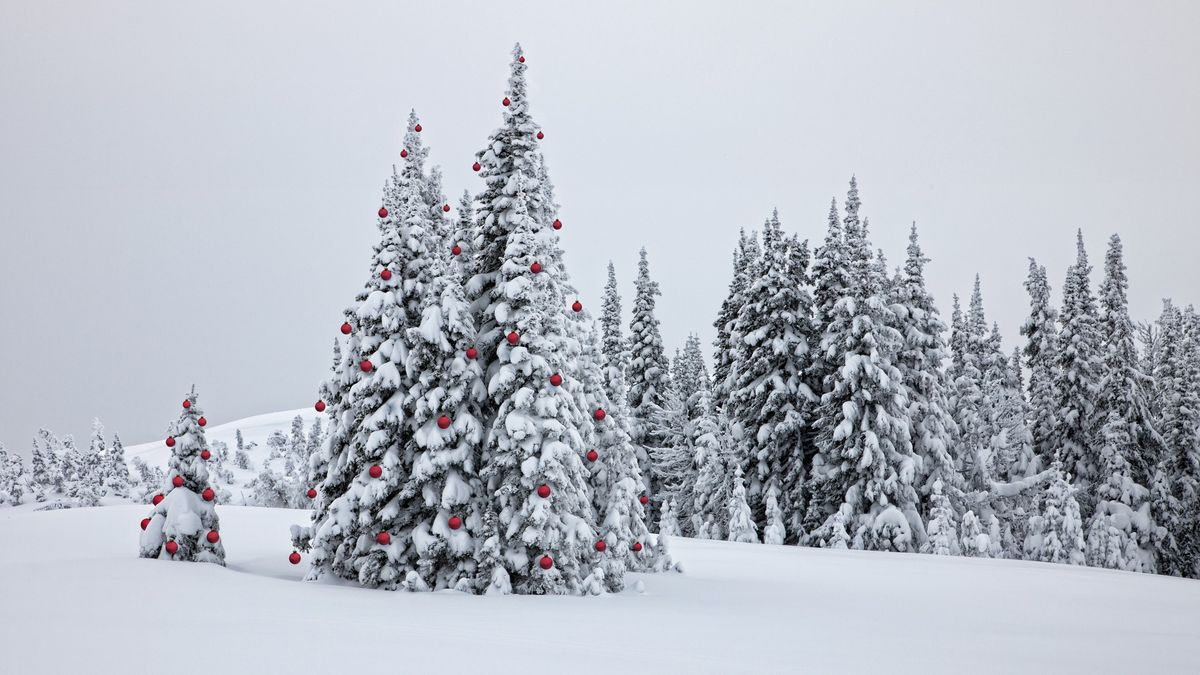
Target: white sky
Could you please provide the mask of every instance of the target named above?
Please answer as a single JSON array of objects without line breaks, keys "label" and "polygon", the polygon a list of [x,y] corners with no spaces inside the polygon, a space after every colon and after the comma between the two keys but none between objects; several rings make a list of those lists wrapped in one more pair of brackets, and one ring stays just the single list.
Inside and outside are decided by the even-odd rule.
[{"label": "white sky", "polygon": [[500,121],[509,49],[519,39],[527,50],[533,113],[546,130],[545,151],[562,208],[567,263],[589,306],[597,308],[607,259],[614,259],[629,308],[638,247],[645,245],[663,292],[659,311],[669,352],[692,330],[711,340],[710,323],[724,294],[737,227],[757,227],[776,205],[787,228],[819,241],[829,200],[857,172],[876,244],[898,265],[910,221],[917,220],[930,257],[929,281],[946,315],[952,292],[968,293],[974,272],[982,273],[988,317],[999,320],[1011,350],[1024,314],[1026,257],[1033,254],[1048,265],[1057,298],[1077,227],[1083,227],[1098,279],[1104,243],[1113,230],[1125,237],[1136,318],[1152,318],[1163,295],[1198,302],[1195,256],[1200,169],[1200,3],[682,3],[610,2],[582,11],[561,2],[231,2],[179,3],[0,0],[0,443],[24,453],[38,425],[84,437],[94,415],[129,443],[160,437],[193,381],[212,422],[311,404],[328,365],[341,311],[364,281],[382,183],[396,158],[408,108],[416,107],[451,198],[481,186],[470,170],[473,155]]}]

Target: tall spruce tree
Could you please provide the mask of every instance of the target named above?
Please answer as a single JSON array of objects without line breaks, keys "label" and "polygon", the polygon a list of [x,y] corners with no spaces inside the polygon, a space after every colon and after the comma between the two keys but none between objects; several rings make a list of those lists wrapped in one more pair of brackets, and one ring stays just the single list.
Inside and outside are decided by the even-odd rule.
[{"label": "tall spruce tree", "polygon": [[733,255],[733,274],[726,297],[723,301],[717,317],[713,324],[717,334],[713,344],[713,401],[716,406],[723,408],[733,385],[729,377],[734,369],[737,351],[736,346],[741,340],[736,334],[736,322],[741,308],[744,303],[744,292],[755,276],[758,259],[757,237],[754,232],[747,234],[743,228],[739,233],[739,239]]},{"label": "tall spruce tree", "polygon": [[1030,258],[1028,276],[1024,285],[1030,297],[1030,314],[1021,328],[1021,334],[1027,338],[1023,352],[1025,366],[1029,371],[1028,394],[1031,413],[1030,428],[1033,440],[1034,450],[1044,463],[1055,454],[1055,436],[1058,396],[1056,371],[1058,367],[1058,314],[1052,303],[1051,294],[1045,267],[1038,264],[1035,259]]},{"label": "tall spruce tree", "polygon": [[659,444],[660,440],[653,437],[652,421],[664,404],[670,388],[667,365],[658,320],[655,314],[656,298],[660,293],[658,285],[650,276],[646,251],[643,247],[639,254],[638,274],[635,284],[636,291],[629,337],[629,358],[626,374],[634,445],[647,449],[639,454],[639,460],[645,457],[651,464],[647,473],[651,479],[649,487],[653,499],[658,492],[649,449]]},{"label": "tall spruce tree", "polygon": [[1200,378],[1200,365],[1197,361],[1197,328],[1192,311],[1184,311],[1166,299],[1158,322],[1161,345],[1154,374],[1159,410],[1157,423],[1165,445],[1152,489],[1152,500],[1155,519],[1166,531],[1156,543],[1159,572],[1176,576],[1195,577],[1197,563],[1200,558],[1200,536],[1197,531],[1196,509],[1200,504]]}]

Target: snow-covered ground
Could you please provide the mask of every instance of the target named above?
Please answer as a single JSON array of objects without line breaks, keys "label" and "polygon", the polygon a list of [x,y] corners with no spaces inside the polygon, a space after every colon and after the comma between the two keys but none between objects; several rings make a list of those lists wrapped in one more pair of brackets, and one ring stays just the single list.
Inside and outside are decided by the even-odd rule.
[{"label": "snow-covered ground", "polygon": [[672,548],[687,568],[684,575],[631,575],[645,582],[645,592],[599,597],[478,597],[454,593],[412,594],[300,581],[307,564],[289,565],[288,525],[306,520],[307,512],[218,505],[229,567],[137,559],[138,523],[149,508],[134,505],[44,512],[0,509],[0,672],[26,674],[76,672],[115,673],[584,673],[961,672],[1194,673],[1200,666],[1200,582],[1050,564],[800,548],[675,539]]}]

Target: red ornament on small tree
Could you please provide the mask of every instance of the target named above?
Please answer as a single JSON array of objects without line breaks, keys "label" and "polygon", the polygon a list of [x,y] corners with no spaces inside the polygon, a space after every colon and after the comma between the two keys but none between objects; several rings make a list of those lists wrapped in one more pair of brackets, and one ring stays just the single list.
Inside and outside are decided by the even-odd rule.
[{"label": "red ornament on small tree", "polygon": [[182,404],[184,409],[189,409],[191,406],[191,401],[187,399],[185,399]]},{"label": "red ornament on small tree", "polygon": [[606,412],[601,408],[599,408],[594,411],[593,415],[595,420],[600,421],[604,420],[606,416]]},{"label": "red ornament on small tree", "polygon": [[443,205],[443,209],[442,207],[443,212],[448,212],[452,209],[448,203]]},{"label": "red ornament on small tree", "polygon": [[537,489],[537,493],[540,497],[544,499],[549,497],[551,493],[551,488],[546,484],[541,484]]},{"label": "red ornament on small tree", "polygon": [[218,542],[220,538],[219,533],[214,530],[210,530],[206,536],[207,541],[214,544]]},{"label": "red ornament on small tree", "polygon": [[452,255],[456,256],[461,255],[462,251],[461,247],[456,243],[451,249]]},{"label": "red ornament on small tree", "polygon": [[390,544],[391,540],[390,533],[385,531],[377,534],[376,540],[378,544],[382,545],[386,545]]},{"label": "red ornament on small tree", "polygon": [[370,477],[377,479],[381,477],[382,473],[382,467],[378,465],[374,465],[370,467],[369,472]]},{"label": "red ornament on small tree", "polygon": [[146,530],[152,519],[148,518],[143,518],[140,524],[142,530]]},{"label": "red ornament on small tree", "polygon": [[206,501],[213,501],[215,498],[215,494],[214,490],[210,487],[206,487],[201,494],[202,498]]},{"label": "red ornament on small tree", "polygon": [[301,555],[296,551],[294,551],[290,554],[288,559],[290,563],[294,565],[298,565],[301,561]]},{"label": "red ornament on small tree", "polygon": [[170,555],[174,555],[179,551],[179,546],[175,540],[171,540],[165,543],[165,551]]},{"label": "red ornament on small tree", "polygon": [[524,63],[525,62],[525,58],[524,56],[520,56],[518,59],[518,60],[520,63]]},{"label": "red ornament on small tree", "polygon": [[634,542],[631,547],[631,550],[636,553],[636,552],[640,552],[642,549],[642,544],[639,542]]},{"label": "red ornament on small tree", "polygon": [[594,547],[597,552],[603,552],[606,550],[607,546],[605,541],[601,539],[595,542]]},{"label": "red ornament on small tree", "polygon": [[554,373],[549,379],[551,385],[557,387],[561,385],[563,380],[562,376],[558,373]]},{"label": "red ornament on small tree", "polygon": [[582,311],[583,307],[582,303],[577,300],[572,304],[572,310],[577,313]]},{"label": "red ornament on small tree", "polygon": [[587,452],[586,457],[589,462],[595,462],[598,458],[598,454],[596,450],[592,449]]},{"label": "red ornament on small tree", "polygon": [[544,138],[544,135],[542,131],[538,131],[536,135],[536,138],[540,140]]},{"label": "red ornament on small tree", "polygon": [[207,422],[205,417],[201,416],[197,421],[197,424],[202,427],[206,426]]},{"label": "red ornament on small tree", "polygon": [[162,494],[156,494],[152,499],[152,504],[157,506],[159,504],[163,501],[164,497]]},{"label": "red ornament on small tree", "polygon": [[207,461],[211,458],[211,452],[207,449],[201,450],[200,457],[201,459]]},{"label": "red ornament on small tree", "polygon": [[389,268],[384,268],[380,273],[380,277],[385,281],[389,281],[392,277],[392,273]]},{"label": "red ornament on small tree", "polygon": [[313,488],[309,488],[306,494],[309,499],[315,499],[317,495],[317,491]]},{"label": "red ornament on small tree", "polygon": [[552,558],[548,555],[544,555],[539,561],[540,568],[544,570],[548,570],[552,568],[554,563]]},{"label": "red ornament on small tree", "polygon": [[542,271],[542,267],[539,262],[535,262],[530,265],[530,270],[533,274],[537,274]]},{"label": "red ornament on small tree", "polygon": [[448,519],[448,526],[453,530],[458,530],[462,525],[462,519],[457,516],[453,516]]},{"label": "red ornament on small tree", "polygon": [[365,359],[360,362],[360,367],[363,372],[370,372],[373,368],[373,363],[369,360]]},{"label": "red ornament on small tree", "polygon": [[402,149],[400,156],[405,159],[408,155],[408,151],[406,149]]},{"label": "red ornament on small tree", "polygon": [[326,408],[326,403],[322,400],[318,400],[314,406],[315,410],[318,412],[323,412]]},{"label": "red ornament on small tree", "polygon": [[348,335],[352,332],[352,326],[348,322],[344,322],[341,326],[340,330],[343,334]]},{"label": "red ornament on small tree", "polygon": [[174,487],[178,488],[183,486],[185,482],[184,478],[180,475],[175,475],[172,479],[172,483]]},{"label": "red ornament on small tree", "polygon": [[477,349],[473,347],[469,347],[466,351],[466,357],[472,360],[476,359],[478,355]]},{"label": "red ornament on small tree", "polygon": [[479,162],[475,162],[472,166],[473,171],[477,172],[481,170],[482,166]]},{"label": "red ornament on small tree", "polygon": [[563,227],[561,220],[557,219],[553,221],[552,225],[553,229],[558,230],[559,230]]},{"label": "red ornament on small tree", "polygon": [[511,102],[509,98],[505,97],[502,101],[502,105],[506,107],[508,107],[509,106]]},{"label": "red ornament on small tree", "polygon": [[448,429],[451,425],[452,421],[448,416],[442,415],[437,419],[437,424],[440,429]]},{"label": "red ornament on small tree", "polygon": [[418,133],[422,131],[422,127],[419,123],[414,126],[414,131]]},{"label": "red ornament on small tree", "polygon": [[642,505],[646,505],[648,504],[650,500],[648,496],[644,494],[639,497],[639,501]]},{"label": "red ornament on small tree", "polygon": [[175,440],[173,436],[168,436],[165,442],[168,448],[169,447],[174,447],[175,443]]},{"label": "red ornament on small tree", "polygon": [[381,206],[379,210],[378,211],[378,216],[381,218],[386,218],[388,215],[388,210],[384,207]]},{"label": "red ornament on small tree", "polygon": [[508,334],[506,339],[510,345],[514,345],[518,344],[520,337],[516,331],[513,331]]}]

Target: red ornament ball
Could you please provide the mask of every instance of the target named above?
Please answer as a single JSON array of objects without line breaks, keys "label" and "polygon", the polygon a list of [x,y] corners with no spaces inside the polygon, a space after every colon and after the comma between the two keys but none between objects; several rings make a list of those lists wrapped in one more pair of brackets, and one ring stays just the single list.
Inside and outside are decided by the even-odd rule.
[{"label": "red ornament ball", "polygon": [[648,496],[643,494],[639,498],[639,502],[643,505],[644,505],[648,504],[650,500]]},{"label": "red ornament ball", "polygon": [[448,519],[448,523],[449,527],[453,530],[458,530],[462,525],[462,519],[457,516],[453,516]]},{"label": "red ornament ball", "polygon": [[288,559],[290,563],[294,565],[298,565],[301,561],[301,555],[296,551],[294,551],[290,554]]},{"label": "red ornament ball", "polygon": [[352,326],[348,322],[344,322],[341,326],[340,330],[343,334],[347,335],[352,332]]},{"label": "red ornament ball", "polygon": [[319,400],[315,403],[314,407],[317,412],[322,412],[326,409],[326,405],[323,400]]},{"label": "red ornament ball", "polygon": [[202,498],[206,501],[213,501],[215,498],[215,493],[211,487],[206,487],[201,494]]},{"label": "red ornament ball", "polygon": [[422,127],[419,123],[415,125],[414,130],[414,131],[418,132],[422,132]]},{"label": "red ornament ball", "polygon": [[211,458],[211,452],[207,449],[201,450],[200,457],[201,459],[206,461]]},{"label": "red ornament ball", "polygon": [[452,209],[451,208],[449,204],[444,204],[442,209],[444,212],[448,212]]},{"label": "red ornament ball", "polygon": [[306,494],[309,499],[315,499],[317,495],[317,491],[313,488],[309,488]]},{"label": "red ornament ball", "polygon": [[556,387],[561,385],[563,380],[561,375],[555,372],[549,379],[551,385]]},{"label": "red ornament ball", "polygon": [[593,462],[597,461],[598,457],[597,451],[593,449],[594,450],[589,450],[586,456],[589,462]]},{"label": "red ornament ball", "polygon": [[604,552],[607,547],[605,540],[599,540],[595,542],[594,547],[597,552]]},{"label": "red ornament ball", "polygon": [[514,331],[507,334],[507,340],[510,345],[516,345],[519,341],[520,337],[518,333]]},{"label": "red ornament ball", "polygon": [[184,409],[187,409],[191,407],[191,402],[189,399],[185,399],[182,404]]},{"label": "red ornament ball", "polygon": [[175,443],[175,440],[173,436],[168,436],[165,442],[168,447],[174,447]]},{"label": "red ornament ball", "polygon": [[391,540],[390,533],[385,531],[377,534],[376,539],[377,543],[381,545],[386,545],[390,544]]},{"label": "red ornament ball", "polygon": [[561,220],[557,219],[552,223],[552,225],[553,229],[558,230],[562,229],[562,224]]},{"label": "red ornament ball", "polygon": [[146,530],[152,519],[148,518],[143,518],[140,524],[142,530]]},{"label": "red ornament ball", "polygon": [[472,166],[473,171],[477,172],[481,170],[482,166],[479,162],[475,162]]},{"label": "red ornament ball", "polygon": [[201,416],[197,421],[198,425],[202,427],[206,426],[207,422],[205,417]]},{"label": "red ornament ball", "polygon": [[376,479],[380,478],[382,474],[382,470],[381,466],[377,465],[370,466],[369,473],[370,477]]},{"label": "red ornament ball", "polygon": [[152,505],[158,505],[163,501],[164,497],[162,494],[156,494],[152,499]]},{"label": "red ornament ball", "polygon": [[572,305],[572,310],[575,312],[581,312],[584,307],[580,301],[576,300]]},{"label": "red ornament ball", "polygon": [[595,410],[593,415],[595,420],[600,421],[606,418],[606,412],[601,408]]},{"label": "red ornament ball", "polygon": [[371,361],[365,359],[360,362],[360,367],[363,372],[369,372],[373,369],[373,365]]},{"label": "red ornament ball", "polygon": [[451,248],[452,255],[457,256],[461,254],[462,250],[460,246],[456,244]]},{"label": "red ornament ball", "polygon": [[183,477],[179,475],[173,476],[172,482],[173,486],[177,488],[184,486],[185,481]]},{"label": "red ornament ball", "polygon": [[169,540],[171,541],[166,542],[165,547],[166,552],[170,555],[174,555],[178,552],[179,546],[174,540]]},{"label": "red ornament ball", "polygon": [[538,274],[542,271],[542,267],[539,262],[534,262],[530,267],[530,271],[534,274]]},{"label": "red ornament ball", "polygon": [[400,156],[405,159],[408,155],[408,151],[406,149],[402,149]]},{"label": "red ornament ball", "polygon": [[636,552],[640,552],[642,549],[642,544],[639,542],[634,542],[631,547],[631,550],[636,553]]},{"label": "red ornament ball", "polygon": [[381,207],[378,212],[378,216],[381,218],[386,218],[388,215],[388,211],[385,207]]},{"label": "red ornament ball", "polygon": [[502,101],[502,105],[506,107],[510,105],[511,101],[508,97],[505,97]]},{"label": "red ornament ball", "polygon": [[544,499],[549,497],[551,493],[551,488],[546,484],[542,484],[537,488],[537,493],[540,497]]},{"label": "red ornament ball", "polygon": [[451,425],[452,421],[448,416],[442,415],[437,419],[437,424],[440,429],[448,429]]},{"label": "red ornament ball", "polygon": [[472,360],[476,359],[478,355],[477,348],[471,347],[466,350],[466,357]]},{"label": "red ornament ball", "polygon": [[387,267],[380,272],[380,277],[385,281],[390,280],[392,276],[392,272]]},{"label": "red ornament ball", "polygon": [[524,56],[520,56],[518,59],[518,60],[520,63],[524,63],[525,62],[525,58]]},{"label": "red ornament ball", "polygon": [[538,131],[536,135],[536,138],[540,140],[544,138],[544,135],[542,131]]},{"label": "red ornament ball", "polygon": [[210,530],[206,536],[207,541],[214,544],[218,542],[220,538],[219,533],[214,530]]},{"label": "red ornament ball", "polygon": [[539,561],[539,566],[544,570],[550,570],[553,566],[553,560],[549,555],[544,555]]}]

